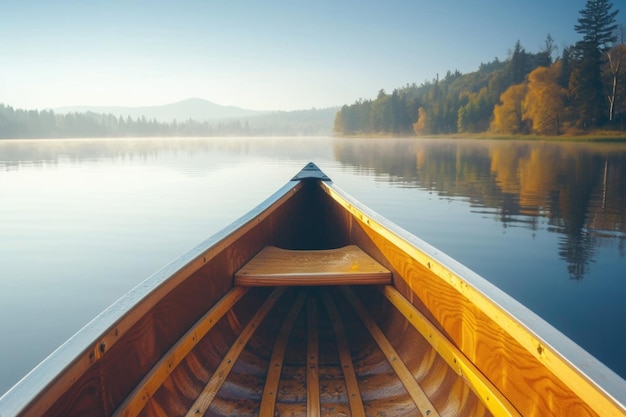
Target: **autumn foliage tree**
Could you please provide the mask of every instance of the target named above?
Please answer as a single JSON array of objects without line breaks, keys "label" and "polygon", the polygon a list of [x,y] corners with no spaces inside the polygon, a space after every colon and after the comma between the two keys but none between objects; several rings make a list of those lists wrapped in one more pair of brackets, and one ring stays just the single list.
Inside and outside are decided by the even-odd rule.
[{"label": "autumn foliage tree", "polygon": [[513,85],[506,90],[500,97],[501,104],[497,104],[494,109],[492,122],[490,128],[491,131],[510,134],[520,134],[527,133],[526,123],[523,117],[523,108],[522,104],[527,92],[527,83],[523,83]]},{"label": "autumn foliage tree", "polygon": [[417,120],[413,125],[413,130],[416,135],[422,135],[426,133],[427,133],[426,126],[427,128],[427,114],[424,108],[420,107],[418,110],[418,115]]},{"label": "autumn foliage tree", "polygon": [[557,135],[561,134],[562,116],[564,109],[564,96],[567,91],[559,85],[558,81],[561,70],[560,62],[548,67],[538,67],[529,74],[528,79],[528,90],[523,102],[524,117],[530,121],[533,131],[543,135]]}]

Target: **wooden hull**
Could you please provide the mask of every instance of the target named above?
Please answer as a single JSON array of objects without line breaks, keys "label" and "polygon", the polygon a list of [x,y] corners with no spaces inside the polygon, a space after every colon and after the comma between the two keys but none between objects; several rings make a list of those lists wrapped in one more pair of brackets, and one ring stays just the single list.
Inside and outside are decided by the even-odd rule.
[{"label": "wooden hull", "polygon": [[[0,399],[0,416],[158,416],[303,415],[476,416],[501,415],[626,416],[626,382],[528,310],[472,272],[350,198],[311,165],[269,199],[234,224],[147,279],[95,319]],[[267,246],[296,250],[323,250],[340,248],[354,244],[391,272],[391,285],[341,281],[341,273],[322,285],[313,285],[309,278],[296,286],[234,286],[236,273]]]}]

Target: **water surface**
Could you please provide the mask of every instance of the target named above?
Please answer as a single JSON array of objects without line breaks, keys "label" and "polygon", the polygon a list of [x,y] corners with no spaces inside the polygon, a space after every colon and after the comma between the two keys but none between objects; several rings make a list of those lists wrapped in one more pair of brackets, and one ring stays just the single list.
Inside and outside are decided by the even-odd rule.
[{"label": "water surface", "polygon": [[548,321],[624,377],[626,368],[621,346],[625,346],[626,288],[626,145],[500,141],[300,138],[176,138],[172,139],[136,139],[0,141],[0,385],[1,394],[98,313],[154,271],[248,211],[280,187],[306,163],[313,160],[343,189],[386,217],[470,267]]}]

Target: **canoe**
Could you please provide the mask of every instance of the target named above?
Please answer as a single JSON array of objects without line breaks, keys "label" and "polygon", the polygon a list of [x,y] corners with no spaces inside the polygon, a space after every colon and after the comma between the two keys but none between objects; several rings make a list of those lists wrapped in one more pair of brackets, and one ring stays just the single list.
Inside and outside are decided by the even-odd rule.
[{"label": "canoe", "polygon": [[0,416],[350,416],[626,416],[626,381],[522,305],[461,264],[364,206],[339,188],[312,163],[304,167],[293,179],[245,216],[146,279],[89,323],[0,398]]}]

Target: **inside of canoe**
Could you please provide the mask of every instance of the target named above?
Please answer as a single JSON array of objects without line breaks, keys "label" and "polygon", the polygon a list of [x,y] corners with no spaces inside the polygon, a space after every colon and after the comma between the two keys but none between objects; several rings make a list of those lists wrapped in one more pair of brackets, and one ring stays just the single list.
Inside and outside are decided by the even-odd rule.
[{"label": "inside of canoe", "polygon": [[[385,221],[326,183],[311,179],[291,183],[240,220],[153,275],[102,314],[31,373],[14,393],[30,392],[22,398],[14,394],[5,404],[16,400],[15,412],[7,415],[33,416],[381,416],[614,415],[595,411],[623,409],[548,346],[431,253],[436,250],[415,247],[396,229],[389,233]],[[317,277],[319,262],[334,264]],[[28,390],[41,382],[42,388]],[[349,262],[333,263],[345,257]]]},{"label": "inside of canoe", "polygon": [[[468,360],[425,315],[418,299],[409,301],[391,285],[399,277],[357,219],[333,201],[316,181],[303,181],[269,208],[255,215],[236,232],[211,246],[150,292],[101,337],[24,415],[161,416],[319,416],[436,416],[440,415],[489,416],[496,410],[515,410],[472,366]],[[265,266],[250,268],[250,276],[264,283],[250,281],[238,287],[237,274],[267,247],[281,248],[282,253],[319,254],[345,257],[347,248],[359,252],[348,265],[323,285],[305,280],[293,287],[275,279],[294,263],[281,264],[277,274],[268,274]],[[363,273],[346,280],[355,268]],[[289,277],[298,280],[298,270]],[[295,264],[305,265],[300,256]]]},{"label": "inside of canoe", "polygon": [[[132,296],[132,307],[120,317],[20,415],[163,416],[272,416],[276,415],[371,416],[470,416],[542,414],[557,400],[577,408],[582,404],[557,380],[547,392],[559,392],[546,399],[538,395],[550,377],[542,365],[447,281],[436,274],[429,261],[419,260],[385,239],[362,212],[344,209],[351,203],[338,202],[333,190],[309,179],[296,184],[260,210],[256,210],[240,224],[217,240],[208,240],[200,250],[177,265],[174,273],[168,270],[149,291]],[[276,272],[274,259],[256,266],[253,259],[269,247],[279,248],[279,253],[297,253],[295,265],[304,265],[301,254],[345,255],[345,248],[355,248],[376,262],[350,278],[354,262],[331,271],[329,280],[322,285],[291,270],[287,286],[283,274],[294,262],[282,263]],[[529,385],[518,367],[532,370],[540,383],[524,392]],[[249,280],[241,284],[236,277],[248,267]],[[357,255],[357,269],[369,262]]]},{"label": "inside of canoe", "polygon": [[[238,301],[230,308],[200,321],[214,320],[214,324],[191,349],[170,352],[167,359],[149,375],[118,411],[122,415],[253,416],[296,415],[360,416],[369,415],[410,416],[463,415],[482,416],[491,414],[462,378],[458,376],[422,335],[406,321],[402,314],[385,299],[381,289],[374,286],[300,286],[296,287],[255,287],[234,289]],[[176,356],[183,358],[171,371],[168,363]],[[202,331],[195,329],[187,336],[196,338]],[[231,304],[232,291],[225,296],[226,303]],[[148,400],[143,400],[151,390],[155,390]]]}]

